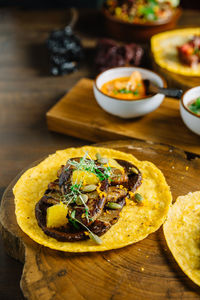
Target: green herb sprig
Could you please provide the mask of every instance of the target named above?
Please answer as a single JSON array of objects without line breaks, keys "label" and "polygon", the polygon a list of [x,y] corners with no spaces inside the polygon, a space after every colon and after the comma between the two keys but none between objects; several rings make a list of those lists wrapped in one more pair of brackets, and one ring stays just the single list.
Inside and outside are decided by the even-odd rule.
[{"label": "green herb sprig", "polygon": [[61,200],[64,204],[68,206],[71,203],[75,203],[80,193],[81,184],[73,184],[75,185],[71,185],[70,190],[70,192],[68,194],[62,195]]},{"label": "green herb sprig", "polygon": [[69,222],[77,229],[79,229],[79,226],[76,220],[75,219],[75,211],[76,210],[72,211],[71,216],[71,218],[68,218]]},{"label": "green herb sprig", "polygon": [[86,153],[83,158],[80,159],[80,162],[73,160],[68,161],[68,164],[73,166],[77,169],[75,170],[83,170],[88,171],[95,174],[99,179],[101,181],[108,179],[111,175],[111,169],[112,168],[103,166],[104,165],[98,166],[95,162],[95,161],[90,158],[87,158],[88,154],[89,153]]},{"label": "green herb sprig", "polygon": [[125,88],[121,88],[123,89],[119,89],[118,92],[122,94],[133,94],[133,91]]},{"label": "green herb sprig", "polygon": [[[81,157],[79,162],[73,159],[68,161],[68,165],[71,166],[75,167],[75,170],[81,170],[88,171],[95,174],[99,179],[101,181],[108,179],[112,180],[111,179],[112,174],[111,167],[106,167],[102,164],[98,165],[96,163],[88,154],[88,152],[86,152],[84,156],[82,158]],[[90,212],[88,207],[85,202],[82,198],[81,188],[82,186],[82,182],[78,185],[76,180],[75,184],[71,185],[69,189],[70,189],[70,192],[65,195],[63,195],[61,200],[64,204],[68,205],[72,203],[76,203],[78,196],[84,206],[85,210],[85,216],[88,222],[93,219],[90,218]],[[91,232],[88,227],[83,224],[83,223],[76,218],[75,217],[75,212],[77,211],[73,210],[71,214],[69,221],[76,229],[80,229],[79,228],[78,224],[82,225],[89,233],[89,237],[94,240],[97,244],[101,244],[102,242],[100,238],[96,235]],[[65,169],[67,170],[70,168],[68,167]]]},{"label": "green herb sprig", "polygon": [[71,223],[73,220],[73,223],[72,223],[76,229],[75,225],[76,226],[78,225],[75,223],[79,223],[82,226],[88,231],[90,239],[91,239],[96,242],[96,243],[100,245],[101,243],[102,245],[102,240],[96,235],[86,226],[80,221],[77,218],[76,220],[75,214],[76,212],[74,211],[76,210],[72,211],[71,216]]},{"label": "green herb sprig", "polygon": [[129,94],[138,95],[139,93],[138,89],[132,90],[130,90],[125,88],[121,88],[123,89],[119,89],[118,92],[118,93],[125,94]]}]

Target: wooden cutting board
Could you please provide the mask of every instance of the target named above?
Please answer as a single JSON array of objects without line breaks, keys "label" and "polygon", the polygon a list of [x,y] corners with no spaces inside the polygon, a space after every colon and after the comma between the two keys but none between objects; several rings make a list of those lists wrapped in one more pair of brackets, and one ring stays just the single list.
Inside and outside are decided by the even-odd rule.
[{"label": "wooden cutting board", "polygon": [[89,79],[81,79],[58,103],[47,112],[47,122],[49,130],[58,132],[95,142],[99,142],[108,140],[112,140],[134,138],[172,145],[190,152],[200,154],[200,137],[191,132],[184,124],[180,116],[179,107],[179,101],[172,99],[166,98],[160,107],[155,111],[141,118],[125,120],[111,115],[102,110],[98,105],[93,94],[93,81]]},{"label": "wooden cutting board", "polygon": [[[93,253],[77,254],[60,252],[47,248],[36,243],[23,233],[17,224],[14,211],[14,202],[12,189],[17,180],[19,175],[6,190],[2,200],[0,213],[1,233],[7,250],[10,255],[24,262],[24,267],[21,282],[21,287],[25,297],[30,300],[69,300],[73,299],[90,300],[130,300],[154,300],[177,299],[187,300],[199,299],[200,289],[185,276],[173,258],[166,244],[163,234],[162,227],[142,241],[124,248],[100,253]],[[130,140],[116,141],[98,145],[110,147],[133,154],[140,160],[150,160],[162,170],[171,189],[174,200],[178,196],[199,189],[200,159],[187,160],[183,151],[163,145]]]}]

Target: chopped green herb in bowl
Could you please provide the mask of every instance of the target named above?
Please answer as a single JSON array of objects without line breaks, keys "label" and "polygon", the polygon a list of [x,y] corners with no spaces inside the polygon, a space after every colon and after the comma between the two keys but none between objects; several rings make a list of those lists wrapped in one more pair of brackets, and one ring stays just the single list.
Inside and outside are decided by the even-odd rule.
[{"label": "chopped green herb in bowl", "polygon": [[198,115],[200,115],[200,97],[198,97],[194,102],[189,105],[188,106],[189,110],[194,113]]}]

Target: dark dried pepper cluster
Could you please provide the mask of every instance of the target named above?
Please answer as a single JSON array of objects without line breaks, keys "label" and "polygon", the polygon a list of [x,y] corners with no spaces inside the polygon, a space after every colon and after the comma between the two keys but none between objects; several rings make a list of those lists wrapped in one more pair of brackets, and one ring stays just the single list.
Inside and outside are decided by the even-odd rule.
[{"label": "dark dried pepper cluster", "polygon": [[80,40],[72,31],[71,27],[68,26],[62,30],[56,30],[51,33],[47,41],[47,45],[50,55],[50,71],[52,75],[62,75],[70,73],[75,71],[78,67],[79,63],[83,57],[83,48],[81,44]]},{"label": "dark dried pepper cluster", "polygon": [[142,63],[141,62],[143,55],[144,52],[141,46],[134,43],[129,44],[121,45],[112,40],[108,39],[102,39],[98,42],[97,47],[97,52],[95,60],[95,63],[98,71],[103,71],[110,68],[115,67],[127,66],[129,65],[138,66]]}]

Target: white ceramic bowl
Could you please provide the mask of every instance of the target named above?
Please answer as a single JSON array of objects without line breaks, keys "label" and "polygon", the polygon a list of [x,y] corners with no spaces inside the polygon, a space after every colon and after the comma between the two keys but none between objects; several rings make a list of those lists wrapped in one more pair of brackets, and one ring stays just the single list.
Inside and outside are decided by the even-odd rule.
[{"label": "white ceramic bowl", "polygon": [[111,80],[122,77],[129,77],[133,71],[139,71],[141,74],[143,79],[148,79],[160,87],[166,87],[166,83],[164,79],[156,73],[152,71],[143,68],[133,67],[118,67],[116,68],[112,68],[105,71],[99,74],[96,78],[94,82],[93,88],[95,97],[99,105],[107,112],[113,115],[118,116],[122,118],[133,118],[141,116],[149,113],[153,111],[158,108],[164,99],[164,95],[158,94],[151,96],[147,96],[137,100],[122,100],[109,96],[105,94],[100,90],[103,84]]},{"label": "white ceramic bowl", "polygon": [[196,99],[196,98],[200,97],[200,86],[197,86],[186,91],[182,96],[180,103],[180,111],[183,121],[188,128],[195,133],[199,135],[200,135],[200,116],[197,115],[190,111],[187,106],[191,101]]}]

